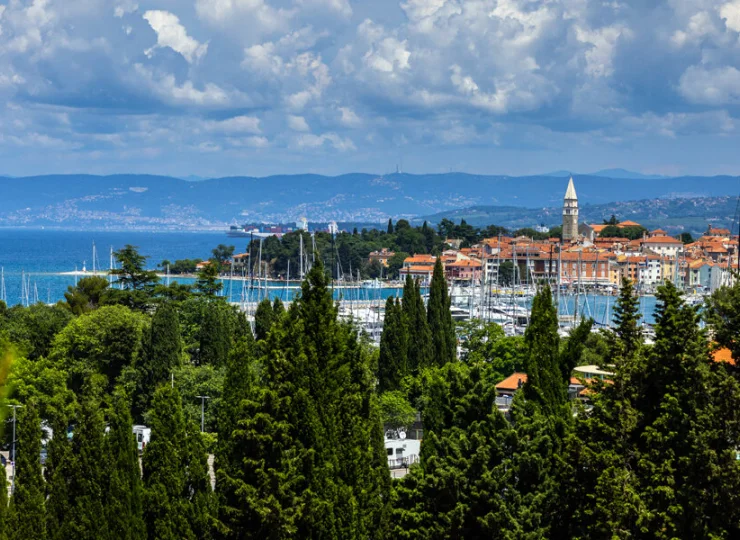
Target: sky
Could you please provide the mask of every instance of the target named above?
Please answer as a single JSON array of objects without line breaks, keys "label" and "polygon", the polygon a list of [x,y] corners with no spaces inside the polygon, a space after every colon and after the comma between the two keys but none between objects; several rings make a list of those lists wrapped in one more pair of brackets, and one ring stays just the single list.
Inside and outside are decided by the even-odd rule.
[{"label": "sky", "polygon": [[738,174],[740,157],[740,0],[234,0],[0,0],[0,174],[17,176],[54,173],[145,173],[205,177],[313,172],[334,175],[350,172],[449,172],[524,175],[564,169],[580,173],[618,166],[650,174]]}]

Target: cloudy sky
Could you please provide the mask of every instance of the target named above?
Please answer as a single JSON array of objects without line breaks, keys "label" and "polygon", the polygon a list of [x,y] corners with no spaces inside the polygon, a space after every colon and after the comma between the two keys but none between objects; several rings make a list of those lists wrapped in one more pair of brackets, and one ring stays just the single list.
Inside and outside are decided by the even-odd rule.
[{"label": "cloudy sky", "polygon": [[740,157],[740,0],[204,0],[0,0],[0,174],[148,172],[184,176],[260,175],[303,172],[336,174],[353,171],[392,172],[398,164],[406,172],[460,171],[481,173],[530,174],[562,169],[584,172],[615,166],[662,174],[738,174]]}]

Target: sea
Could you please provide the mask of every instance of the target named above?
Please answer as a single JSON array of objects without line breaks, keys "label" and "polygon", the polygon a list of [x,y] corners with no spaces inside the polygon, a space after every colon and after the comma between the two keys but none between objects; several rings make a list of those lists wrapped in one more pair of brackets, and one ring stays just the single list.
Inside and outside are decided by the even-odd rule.
[{"label": "sea", "polygon": [[[107,270],[110,266],[110,251],[120,249],[127,244],[137,246],[141,254],[147,257],[147,266],[154,270],[162,260],[209,258],[212,249],[221,244],[234,245],[237,252],[246,252],[248,239],[232,238],[221,232],[116,232],[21,229],[0,229],[0,261],[5,289],[0,291],[0,297],[9,305],[40,302],[53,303],[64,299],[64,292],[81,277],[73,275],[75,271],[98,269]],[[594,318],[598,324],[609,324],[614,303],[614,297],[592,295],[579,297],[578,314]],[[379,289],[335,290],[335,297],[351,298],[353,294],[357,300],[380,300],[392,296],[401,296],[401,288],[385,288]],[[246,298],[245,283],[237,280],[225,280],[223,293],[234,303]],[[262,288],[264,295],[289,300],[296,294],[299,284],[292,282],[289,287],[278,285]],[[641,297],[640,309],[645,322],[652,323],[656,303],[654,296]],[[574,315],[576,298],[561,297],[560,312],[564,315]],[[189,284],[192,280],[173,276],[171,280]],[[252,295],[248,300],[260,300]],[[93,251],[98,255],[93,262]]]}]

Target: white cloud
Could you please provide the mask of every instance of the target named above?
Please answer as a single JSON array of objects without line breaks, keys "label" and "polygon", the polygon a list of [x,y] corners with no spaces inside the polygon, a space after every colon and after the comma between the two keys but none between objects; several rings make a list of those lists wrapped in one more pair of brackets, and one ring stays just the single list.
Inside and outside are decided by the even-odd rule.
[{"label": "white cloud", "polygon": [[195,5],[199,18],[216,26],[232,28],[242,36],[251,32],[262,34],[288,30],[290,20],[294,14],[295,10],[275,9],[263,0],[196,0]]},{"label": "white cloud", "polygon": [[195,87],[194,83],[188,80],[179,85],[172,74],[165,74],[157,76],[150,70],[141,64],[135,64],[134,68],[137,75],[141,77],[151,90],[156,95],[166,103],[173,105],[190,105],[208,107],[217,107],[236,106],[240,103],[245,104],[246,98],[243,94],[236,92],[227,92],[219,86],[213,83],[205,83],[202,90]]},{"label": "white cloud", "polygon": [[207,123],[207,128],[211,130],[227,133],[248,133],[259,134],[262,132],[260,126],[260,119],[256,117],[246,116],[237,116],[221,121],[212,121]]},{"label": "white cloud", "polygon": [[139,7],[137,3],[131,0],[126,0],[119,3],[114,9],[114,16],[117,18],[123,18],[126,14],[133,13],[137,11]]},{"label": "white cloud", "polygon": [[323,8],[336,13],[344,17],[349,17],[354,13],[348,0],[298,0],[298,5],[305,9],[312,10],[318,8]]},{"label": "white cloud", "polygon": [[613,60],[617,42],[622,37],[629,38],[631,34],[630,30],[620,25],[614,25],[593,30],[587,29],[579,26],[575,26],[576,36],[580,42],[589,44],[591,47],[585,52],[586,66],[586,73],[594,77],[607,77],[613,75]]},{"label": "white cloud", "polygon": [[344,127],[354,128],[358,127],[362,125],[362,120],[358,116],[351,108],[347,107],[340,107],[339,110],[341,114],[340,122]]},{"label": "white cloud", "polygon": [[690,102],[707,105],[724,105],[740,103],[740,70],[730,66],[715,68],[708,68],[701,66],[690,66],[681,76],[679,84],[679,91]]},{"label": "white cloud", "polygon": [[291,130],[301,132],[307,132],[311,130],[305,118],[301,116],[292,115],[288,115],[287,118],[288,126]]},{"label": "white cloud", "polygon": [[740,0],[734,0],[734,1],[723,4],[719,9],[720,16],[724,19],[727,27],[736,32],[740,32]]},{"label": "white cloud", "polygon": [[238,138],[230,138],[229,143],[233,146],[240,147],[261,148],[265,148],[269,146],[269,141],[266,137],[262,136],[248,136],[250,137]]},{"label": "white cloud", "polygon": [[149,56],[155,47],[168,47],[179,53],[190,63],[197,62],[207,53],[208,47],[208,43],[200,43],[189,35],[177,16],[167,11],[156,10],[152,11],[147,11],[142,15],[157,35],[157,45],[146,51]]},{"label": "white cloud", "polygon": [[407,47],[408,43],[407,40],[400,41],[393,37],[387,37],[368,50],[364,57],[366,64],[373,69],[380,72],[391,74],[396,72],[410,69],[410,61],[411,54]]},{"label": "white cloud", "polygon": [[357,150],[351,139],[341,137],[335,133],[330,132],[321,135],[311,134],[306,134],[300,135],[297,139],[297,145],[301,148],[317,148],[322,147],[326,142],[330,143],[333,148],[340,151]]}]

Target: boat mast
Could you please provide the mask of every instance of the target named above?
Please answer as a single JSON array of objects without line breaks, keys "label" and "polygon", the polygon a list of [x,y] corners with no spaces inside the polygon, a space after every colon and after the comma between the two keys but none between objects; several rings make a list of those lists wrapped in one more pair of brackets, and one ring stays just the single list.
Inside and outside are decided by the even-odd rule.
[{"label": "boat mast", "polygon": [[0,301],[7,303],[6,288],[5,284],[4,271],[4,267],[0,268]]}]

